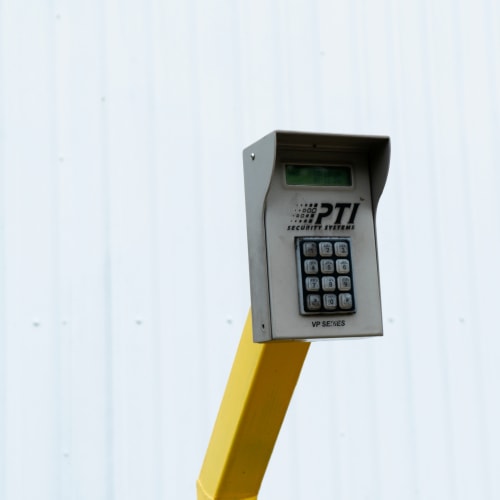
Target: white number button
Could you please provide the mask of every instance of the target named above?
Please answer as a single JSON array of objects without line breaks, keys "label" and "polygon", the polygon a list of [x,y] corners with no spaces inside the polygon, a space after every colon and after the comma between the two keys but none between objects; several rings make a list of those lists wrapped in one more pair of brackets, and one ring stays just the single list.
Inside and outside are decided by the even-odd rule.
[{"label": "white number button", "polygon": [[317,244],[314,242],[304,242],[303,245],[303,250],[304,256],[309,257],[315,257],[317,254]]},{"label": "white number button", "polygon": [[337,273],[342,274],[346,274],[350,272],[350,265],[349,260],[345,259],[337,259],[336,262],[336,267]]},{"label": "white number button", "polygon": [[333,273],[334,269],[334,264],[332,259],[322,259],[320,264],[321,268],[321,272],[325,274],[329,274]]},{"label": "white number button", "polygon": [[351,290],[351,278],[348,276],[342,276],[338,278],[338,289],[341,291],[347,291]]},{"label": "white number button", "polygon": [[333,277],[322,277],[322,287],[324,291],[334,291],[336,287],[335,278]]},{"label": "white number button", "polygon": [[318,277],[306,277],[305,282],[307,292],[308,291],[318,291],[320,288],[320,282]]},{"label": "white number button", "polygon": [[317,274],[318,272],[318,261],[314,259],[308,259],[304,261],[304,269],[306,274]]},{"label": "white number button", "polygon": [[335,294],[325,294],[323,297],[323,304],[325,309],[330,310],[336,309],[337,305],[337,298]]},{"label": "white number button", "polygon": [[321,256],[324,257],[329,257],[333,255],[333,247],[331,242],[320,242],[319,245],[319,251]]},{"label": "white number button", "polygon": [[348,256],[348,244],[345,242],[335,242],[335,255],[338,257],[344,257]]}]

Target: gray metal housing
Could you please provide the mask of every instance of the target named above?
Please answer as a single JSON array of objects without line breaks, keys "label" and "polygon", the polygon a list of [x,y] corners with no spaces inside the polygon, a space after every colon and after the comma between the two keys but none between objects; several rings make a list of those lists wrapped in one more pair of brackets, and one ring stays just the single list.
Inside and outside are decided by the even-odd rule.
[{"label": "gray metal housing", "polygon": [[243,150],[246,212],[252,314],[254,341],[261,342],[273,340],[270,300],[268,258],[267,253],[265,219],[266,201],[277,159],[282,151],[296,151],[301,154],[308,153],[330,155],[334,158],[337,154],[354,153],[364,154],[368,160],[373,217],[375,219],[376,209],[387,178],[390,154],[390,141],[388,137],[312,133],[281,131],[274,131]]}]

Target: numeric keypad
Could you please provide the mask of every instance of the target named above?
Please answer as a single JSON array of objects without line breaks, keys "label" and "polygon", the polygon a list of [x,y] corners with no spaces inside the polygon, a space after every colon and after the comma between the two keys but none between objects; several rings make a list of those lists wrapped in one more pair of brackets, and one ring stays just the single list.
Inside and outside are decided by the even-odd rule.
[{"label": "numeric keypad", "polygon": [[322,314],[355,313],[355,305],[352,274],[352,264],[351,243],[349,238],[329,237],[297,237],[295,241],[299,288],[299,302],[301,315]]}]

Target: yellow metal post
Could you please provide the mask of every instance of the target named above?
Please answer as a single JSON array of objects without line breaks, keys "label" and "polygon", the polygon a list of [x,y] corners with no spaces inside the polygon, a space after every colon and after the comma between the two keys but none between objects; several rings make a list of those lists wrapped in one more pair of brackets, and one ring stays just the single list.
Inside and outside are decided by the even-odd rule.
[{"label": "yellow metal post", "polygon": [[197,483],[198,500],[256,500],[263,477],[310,344],[306,342],[286,342],[259,344],[253,343],[251,317],[249,313],[243,332],[199,477]]}]

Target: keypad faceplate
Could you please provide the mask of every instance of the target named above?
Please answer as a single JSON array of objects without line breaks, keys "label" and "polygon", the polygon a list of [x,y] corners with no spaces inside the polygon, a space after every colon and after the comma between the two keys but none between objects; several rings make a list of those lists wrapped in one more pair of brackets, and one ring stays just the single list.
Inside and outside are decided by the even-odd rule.
[{"label": "keypad faceplate", "polygon": [[351,242],[349,238],[335,237],[297,237],[295,241],[299,289],[299,306],[301,315],[336,314],[355,313],[355,302],[354,298]]}]

